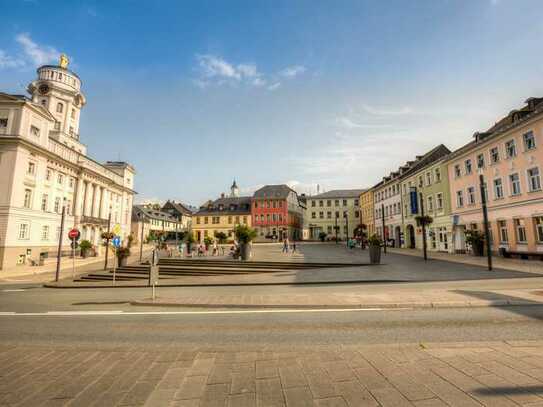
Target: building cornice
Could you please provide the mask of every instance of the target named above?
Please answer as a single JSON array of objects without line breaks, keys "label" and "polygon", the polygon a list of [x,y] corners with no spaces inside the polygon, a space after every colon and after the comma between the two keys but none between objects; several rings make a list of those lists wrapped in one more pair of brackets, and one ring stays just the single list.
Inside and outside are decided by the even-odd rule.
[{"label": "building cornice", "polygon": [[[60,162],[64,165],[71,168],[79,173],[89,173],[103,181],[106,184],[112,185],[126,192],[133,194],[137,194],[137,192],[123,185],[117,183],[111,179],[98,173],[87,167],[85,167],[64,158],[54,153],[40,145],[38,145],[28,140],[16,135],[0,135],[0,144],[3,144],[19,146],[20,145],[37,152],[47,157]],[[88,157],[83,155],[75,150],[72,149],[59,143],[60,146],[74,152],[78,157],[82,156],[96,164],[104,168],[104,170],[111,171],[104,167],[100,164]],[[48,139],[57,143],[58,143],[55,139]],[[117,176],[119,175],[111,172]]]}]

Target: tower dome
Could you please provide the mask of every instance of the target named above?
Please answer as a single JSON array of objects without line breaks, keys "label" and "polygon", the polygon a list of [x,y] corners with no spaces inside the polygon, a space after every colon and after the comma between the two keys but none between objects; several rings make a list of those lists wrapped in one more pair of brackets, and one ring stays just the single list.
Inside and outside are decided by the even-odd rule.
[{"label": "tower dome", "polygon": [[231,197],[238,197],[239,195],[239,189],[235,180],[234,178],[232,186],[230,187],[231,193]]},{"label": "tower dome", "polygon": [[77,74],[68,69],[69,59],[65,54],[61,54],[58,65],[46,65],[42,66],[37,69],[38,78],[29,84],[27,90],[31,94],[33,102],[41,105],[47,109],[55,118],[55,124],[54,129],[51,133],[51,137],[55,138],[64,144],[67,144],[82,152],[86,148],[79,143],[79,128],[80,114],[81,110],[86,103],[86,99],[84,95],[81,91],[81,80]]}]

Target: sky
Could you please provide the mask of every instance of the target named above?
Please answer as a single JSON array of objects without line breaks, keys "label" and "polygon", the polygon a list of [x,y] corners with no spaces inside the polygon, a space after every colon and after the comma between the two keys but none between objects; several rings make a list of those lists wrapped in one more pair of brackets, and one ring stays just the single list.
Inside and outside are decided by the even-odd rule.
[{"label": "sky", "polygon": [[485,130],[511,110],[522,105],[529,96],[543,96],[543,5],[540,0],[371,0],[177,1],[100,1],[0,0],[3,22],[0,26],[0,91],[21,94],[35,77],[36,66],[56,62],[61,51],[70,56],[70,68],[81,77],[87,104],[81,114],[80,136],[90,155],[99,161],[126,160],[136,168],[135,186],[138,201],[176,199],[196,206],[227,191],[235,178],[243,194],[250,194],[261,185],[287,183],[301,194],[333,189],[370,187],[404,163],[442,143],[453,150],[470,141],[474,132]]}]

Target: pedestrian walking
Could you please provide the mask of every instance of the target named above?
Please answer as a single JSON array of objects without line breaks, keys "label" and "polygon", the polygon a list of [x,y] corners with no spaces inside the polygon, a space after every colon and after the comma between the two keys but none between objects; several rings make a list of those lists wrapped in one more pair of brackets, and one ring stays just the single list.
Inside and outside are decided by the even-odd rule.
[{"label": "pedestrian walking", "polygon": [[289,242],[288,238],[286,238],[283,240],[283,244],[282,253],[288,253],[289,251]]},{"label": "pedestrian walking", "polygon": [[214,256],[218,256],[219,252],[218,254],[218,248],[216,240],[215,242],[214,240],[212,248],[213,246],[212,255]]},{"label": "pedestrian walking", "polygon": [[294,255],[295,251],[296,253],[297,247],[296,241],[293,241],[292,248],[292,252]]}]

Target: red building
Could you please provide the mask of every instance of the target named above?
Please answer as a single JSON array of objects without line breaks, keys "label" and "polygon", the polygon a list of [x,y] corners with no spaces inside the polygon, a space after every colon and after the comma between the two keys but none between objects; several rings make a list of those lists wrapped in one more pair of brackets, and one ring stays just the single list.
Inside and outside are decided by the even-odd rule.
[{"label": "red building", "polygon": [[251,206],[252,226],[256,229],[258,234],[256,241],[268,241],[273,239],[277,239],[281,240],[287,237],[291,240],[298,240],[302,238],[303,216],[303,205],[300,201],[296,192],[285,184],[280,185],[268,185],[261,188],[254,193]]}]

